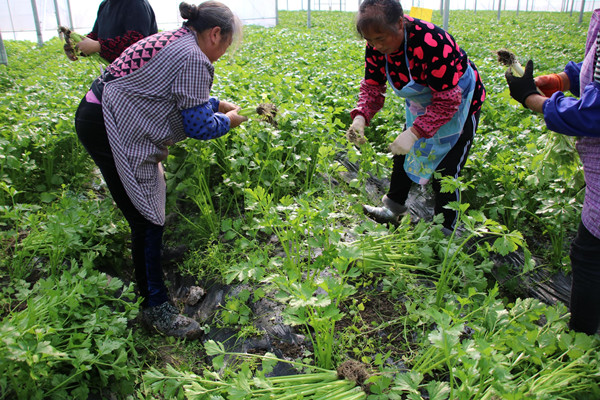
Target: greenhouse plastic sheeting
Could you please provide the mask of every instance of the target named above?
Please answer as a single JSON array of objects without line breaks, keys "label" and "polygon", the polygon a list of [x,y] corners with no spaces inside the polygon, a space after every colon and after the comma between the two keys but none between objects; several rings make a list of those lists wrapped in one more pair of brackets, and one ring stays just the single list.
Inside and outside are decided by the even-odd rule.
[{"label": "greenhouse plastic sheeting", "polygon": [[[42,33],[42,41],[45,41],[57,35],[57,25],[73,27],[75,31],[84,34],[90,32],[95,21],[100,0],[34,0]],[[38,41],[38,36],[36,31],[32,0],[0,0],[0,30],[2,31],[4,40],[25,40]],[[221,2],[229,6],[235,14],[239,16],[245,24],[252,24],[266,26],[275,26],[277,18],[276,1],[272,0],[251,1],[243,0],[221,0]],[[180,0],[149,0],[155,13],[159,29],[164,30],[173,29],[181,25],[183,21],[180,16],[179,11]],[[189,0],[189,4],[198,4],[202,2]],[[59,12],[55,14],[55,2]]]}]

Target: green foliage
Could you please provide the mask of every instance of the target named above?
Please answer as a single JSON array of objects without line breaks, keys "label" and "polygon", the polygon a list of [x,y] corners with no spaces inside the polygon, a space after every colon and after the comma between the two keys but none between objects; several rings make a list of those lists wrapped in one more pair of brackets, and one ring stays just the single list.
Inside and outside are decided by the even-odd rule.
[{"label": "green foliage", "polygon": [[[391,167],[388,145],[404,126],[403,101],[387,95],[385,106],[366,129],[367,143],[359,149],[347,143],[344,136],[364,69],[364,43],[356,34],[351,13],[312,12],[312,29],[307,29],[305,12],[280,12],[276,28],[244,27],[244,46],[216,63],[213,95],[244,107],[267,101],[278,106],[277,128],[253,118],[224,137],[206,142],[187,140],[172,146],[165,167],[168,188],[167,209],[176,215],[172,240],[188,242],[191,251],[181,270],[198,277],[260,286],[260,290],[231,297],[223,304],[222,323],[237,327],[249,327],[254,317],[248,304],[274,288],[285,307],[285,321],[298,326],[312,343],[312,357],[293,365],[302,370],[322,371],[325,375],[311,377],[321,398],[334,399],[332,383],[345,400],[365,397],[362,391],[349,393],[355,385],[333,379],[332,368],[352,353],[380,372],[368,379],[371,399],[577,399],[598,398],[598,339],[568,331],[566,310],[562,305],[548,306],[528,298],[505,303],[490,276],[492,253],[531,252],[543,264],[569,269],[565,250],[578,222],[583,187],[582,170],[571,140],[548,132],[542,119],[509,99],[503,72],[493,52],[504,47],[516,52],[522,63],[533,58],[536,74],[561,71],[568,60],[582,60],[589,12],[581,25],[563,13],[504,13],[499,23],[494,12],[452,11],[449,30],[477,66],[487,90],[479,128],[461,182],[444,182],[446,190],[461,189],[463,202],[450,206],[460,211],[465,236],[443,236],[436,221],[412,223],[408,217],[392,230],[363,218],[360,203],[372,202],[371,178],[388,178]],[[213,366],[164,365],[155,360],[140,368],[126,322],[136,314],[130,287],[89,269],[90,264],[121,266],[127,253],[124,221],[105,192],[89,184],[99,182],[91,160],[74,135],[73,118],[78,103],[99,71],[90,63],[69,63],[57,39],[40,48],[29,42],[5,41],[11,65],[0,67],[0,227],[2,285],[6,283],[0,306],[3,314],[0,348],[0,386],[6,398],[126,397],[141,380],[138,398],[250,398],[251,394],[301,397],[291,377],[278,381],[266,377],[276,361],[273,355],[253,356],[227,353],[223,347],[208,341],[206,349]],[[354,336],[339,337],[341,323],[360,314],[359,288],[397,303],[397,318],[364,328],[353,324],[344,330]],[[408,372],[390,367],[384,328],[398,328],[394,337]],[[46,277],[30,288],[19,279],[36,279],[33,270]],[[242,359],[237,368],[225,367],[225,356]],[[359,169],[349,171],[338,161],[345,157]],[[74,259],[86,267],[64,269]],[[441,25],[440,16],[434,12],[434,22]]]},{"label": "green foliage", "polygon": [[[598,392],[598,357],[593,348],[598,339],[583,334],[568,331],[563,306],[550,307],[530,298],[506,306],[497,298],[498,290],[494,288],[488,293],[481,293],[472,288],[466,297],[459,296],[445,305],[443,309],[430,308],[425,313],[437,326],[424,339],[431,345],[415,359],[410,373],[397,378],[391,388],[392,392],[415,393],[418,388],[429,386],[423,378],[428,375],[435,377],[440,369],[449,374],[450,384],[450,396],[442,398],[461,399],[482,398],[540,399],[555,398],[579,399]],[[573,388],[565,394],[562,384]]]},{"label": "green foliage", "polygon": [[89,261],[80,266],[75,262],[63,273],[39,281],[30,289],[21,284],[15,289],[4,289],[4,295],[10,295],[10,311],[0,324],[0,393],[3,398],[38,399],[87,398],[88,394],[113,393],[123,395],[133,393],[135,378],[138,373],[131,331],[128,326],[128,321],[136,316],[138,305],[134,300],[133,285],[124,286],[121,280],[91,270]]},{"label": "green foliage", "polygon": [[[91,161],[79,143],[74,131],[73,121],[76,108],[92,80],[99,70],[86,63],[71,63],[64,56],[58,39],[53,39],[41,49],[28,42],[5,41],[9,59],[19,59],[19,63],[8,67],[11,79],[10,90],[5,90],[0,99],[0,180],[18,190],[17,201],[39,203],[44,193],[56,191],[64,183],[84,184],[86,173],[90,171]],[[6,201],[4,194],[0,192],[0,200]]]},{"label": "green foliage", "polygon": [[[115,208],[110,199],[96,200],[93,193],[88,193],[88,197],[75,195],[65,190],[50,204],[39,207],[17,204],[13,207],[5,206],[0,223],[4,226],[4,230],[0,230],[0,239],[11,246],[0,261],[1,265],[13,279],[26,278],[35,266],[40,267],[53,274],[58,273],[61,266],[67,259],[79,259],[91,257],[99,265],[108,264],[117,270],[122,264],[121,258],[126,246],[124,234],[125,228],[124,221],[115,218]],[[10,242],[21,235],[17,242]]]}]

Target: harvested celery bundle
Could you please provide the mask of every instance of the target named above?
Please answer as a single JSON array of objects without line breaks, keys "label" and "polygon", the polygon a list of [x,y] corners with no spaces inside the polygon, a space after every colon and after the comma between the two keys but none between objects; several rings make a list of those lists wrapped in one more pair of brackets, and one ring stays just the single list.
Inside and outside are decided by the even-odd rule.
[{"label": "harvested celery bundle", "polygon": [[[501,49],[495,52],[498,58],[498,62],[505,66],[509,68],[514,76],[521,77],[524,75],[524,70],[523,68],[517,59],[516,55],[510,51],[506,49]],[[537,90],[539,94],[544,95],[542,91],[538,88]]]},{"label": "harvested celery bundle", "polygon": [[99,63],[105,66],[109,64],[109,62],[96,53],[88,56],[82,53],[77,49],[76,44],[83,40],[85,38],[83,36],[72,31],[68,28],[63,26],[59,26],[58,30],[60,34],[64,37],[65,43],[63,47],[65,53],[69,60],[73,61],[77,61],[81,57],[86,57],[95,62]]},{"label": "harvested celery bundle", "polygon": [[237,114],[244,116],[249,117],[255,114],[261,117],[261,119],[276,127],[278,126],[275,119],[277,115],[278,109],[274,104],[268,103],[262,103],[255,107],[250,107],[242,109]]}]

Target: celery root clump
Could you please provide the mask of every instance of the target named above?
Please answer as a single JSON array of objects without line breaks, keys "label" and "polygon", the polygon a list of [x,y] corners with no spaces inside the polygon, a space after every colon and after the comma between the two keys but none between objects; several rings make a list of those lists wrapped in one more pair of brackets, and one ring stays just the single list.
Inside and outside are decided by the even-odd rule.
[{"label": "celery root clump", "polygon": [[[506,49],[501,49],[495,52],[498,58],[498,62],[505,66],[509,68],[514,76],[521,77],[525,74],[524,70],[522,66],[517,59],[516,55],[510,51]],[[542,91],[537,87],[538,94],[544,95]]]},{"label": "celery root clump", "polygon": [[517,59],[514,53],[510,52],[510,50],[502,49],[495,52],[498,58],[498,62],[512,70],[513,75],[520,77],[524,76],[524,71],[521,65]]},{"label": "celery root clump", "polygon": [[277,115],[278,109],[274,104],[268,103],[262,103],[255,107],[251,107],[245,108],[239,111],[238,110],[238,114],[244,116],[249,117],[256,113],[261,119],[276,127],[278,126],[275,119]]}]

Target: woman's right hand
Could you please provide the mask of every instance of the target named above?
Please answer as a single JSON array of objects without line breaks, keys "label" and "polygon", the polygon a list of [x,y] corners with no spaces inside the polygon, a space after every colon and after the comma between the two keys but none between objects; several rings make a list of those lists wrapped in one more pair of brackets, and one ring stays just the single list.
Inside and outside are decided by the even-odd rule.
[{"label": "woman's right hand", "polygon": [[364,135],[364,131],[366,122],[364,117],[361,115],[356,115],[351,125],[346,133],[346,137],[349,142],[360,145],[366,143],[366,139]]},{"label": "woman's right hand", "polygon": [[78,50],[87,55],[90,55],[95,53],[99,53],[101,50],[101,46],[99,42],[99,41],[94,40],[87,37],[85,37],[78,43],[75,46]]},{"label": "woman's right hand", "polygon": [[230,128],[234,128],[238,126],[243,122],[247,121],[248,119],[247,117],[243,116],[242,116],[237,113],[238,109],[233,110],[229,111],[225,114],[230,120]]}]

